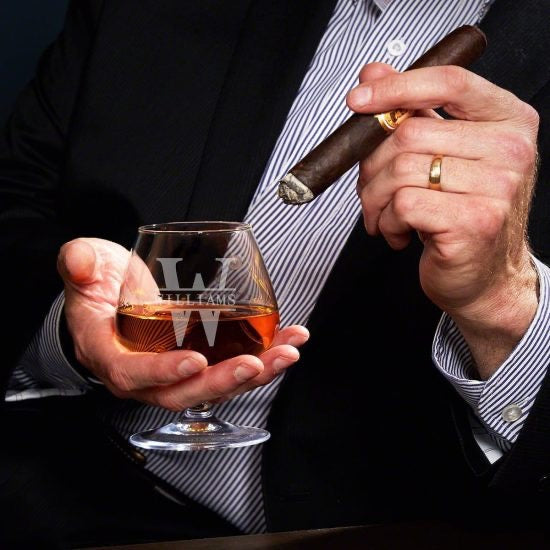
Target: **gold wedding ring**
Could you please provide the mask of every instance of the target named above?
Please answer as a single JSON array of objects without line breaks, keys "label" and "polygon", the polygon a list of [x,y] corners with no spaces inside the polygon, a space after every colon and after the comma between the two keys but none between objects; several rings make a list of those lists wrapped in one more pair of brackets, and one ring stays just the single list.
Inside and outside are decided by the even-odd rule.
[{"label": "gold wedding ring", "polygon": [[433,158],[430,166],[429,179],[429,189],[433,190],[442,191],[440,182],[441,178],[441,174],[442,156],[438,155]]}]

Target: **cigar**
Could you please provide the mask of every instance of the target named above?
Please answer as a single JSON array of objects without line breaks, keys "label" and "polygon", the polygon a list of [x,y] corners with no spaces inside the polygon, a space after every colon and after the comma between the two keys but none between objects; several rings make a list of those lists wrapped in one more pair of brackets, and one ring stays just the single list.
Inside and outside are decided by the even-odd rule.
[{"label": "cigar", "polygon": [[[278,195],[286,204],[299,205],[309,202],[326,190],[341,176],[358,162],[366,157],[406,119],[413,115],[413,110],[397,109],[392,111],[375,115],[363,114],[354,114],[345,122],[294,166],[279,182]],[[485,35],[478,27],[466,25],[456,29],[427,51],[406,70],[445,65],[457,65],[465,68],[482,55],[487,43]]]}]

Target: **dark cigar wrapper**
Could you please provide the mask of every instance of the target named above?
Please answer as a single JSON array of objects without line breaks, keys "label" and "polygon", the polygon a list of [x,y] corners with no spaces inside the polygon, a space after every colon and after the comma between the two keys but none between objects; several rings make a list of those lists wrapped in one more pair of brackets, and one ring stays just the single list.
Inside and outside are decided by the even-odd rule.
[{"label": "dark cigar wrapper", "polygon": [[[309,202],[328,188],[341,176],[358,162],[366,157],[397,127],[399,123],[413,113],[404,109],[378,115],[354,114],[345,122],[294,166],[290,171],[279,183],[278,194],[285,203],[297,205]],[[416,60],[407,70],[432,66],[455,65],[466,67],[481,56],[486,46],[486,37],[479,28],[472,26],[462,26],[445,37]]]}]

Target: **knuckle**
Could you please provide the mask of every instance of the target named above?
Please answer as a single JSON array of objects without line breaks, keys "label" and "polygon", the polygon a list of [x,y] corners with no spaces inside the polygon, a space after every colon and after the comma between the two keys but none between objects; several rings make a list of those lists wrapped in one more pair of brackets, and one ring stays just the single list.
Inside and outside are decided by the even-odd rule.
[{"label": "knuckle", "polygon": [[447,88],[460,92],[466,91],[470,85],[470,73],[463,68],[455,65],[441,66],[441,77],[444,84]]},{"label": "knuckle", "polygon": [[529,127],[535,129],[535,133],[538,128],[540,123],[540,116],[536,109],[527,103],[524,102],[522,103],[524,112],[523,114],[523,118]]},{"label": "knuckle", "polygon": [[414,209],[416,200],[415,197],[409,188],[400,188],[395,194],[393,200],[393,210],[396,215],[401,218],[405,218],[408,214],[410,212]]},{"label": "knuckle", "polygon": [[107,379],[110,384],[115,388],[121,391],[126,392],[132,391],[135,387],[131,378],[123,367],[119,366],[115,364],[111,368],[107,373]]},{"label": "knuckle", "polygon": [[495,240],[500,233],[505,223],[509,213],[509,208],[501,201],[493,201],[489,207],[485,201],[477,203],[475,223],[476,231],[487,240]]},{"label": "knuckle", "polygon": [[366,159],[362,160],[360,167],[360,171],[359,180],[360,185],[366,185],[371,178],[375,175],[373,163],[371,158],[367,157]]},{"label": "knuckle", "polygon": [[390,163],[389,168],[390,173],[395,179],[400,179],[408,177],[416,171],[416,158],[414,154],[408,153],[400,153],[394,157]]},{"label": "knuckle", "polygon": [[502,196],[506,200],[511,201],[515,199],[518,193],[519,189],[520,179],[515,171],[509,170],[502,170],[499,174],[495,176],[496,183]]},{"label": "knuckle", "polygon": [[408,149],[412,147],[421,140],[424,134],[424,128],[423,121],[418,117],[411,117],[400,124],[393,134],[395,142],[396,142],[398,149]]},{"label": "knuckle", "polygon": [[511,132],[502,136],[501,141],[504,151],[507,157],[523,165],[528,165],[533,163],[536,155],[536,147],[534,141],[528,136],[520,132]]},{"label": "knuckle", "polygon": [[210,396],[217,398],[221,397],[227,393],[227,389],[225,386],[221,377],[215,376],[210,376],[206,382],[206,390]]}]

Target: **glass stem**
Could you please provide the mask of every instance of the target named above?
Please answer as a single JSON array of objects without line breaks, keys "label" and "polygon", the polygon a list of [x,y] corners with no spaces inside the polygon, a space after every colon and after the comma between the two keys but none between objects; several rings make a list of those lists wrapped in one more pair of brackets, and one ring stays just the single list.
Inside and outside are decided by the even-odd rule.
[{"label": "glass stem", "polygon": [[212,404],[208,402],[204,402],[196,406],[187,408],[184,412],[182,420],[200,420],[209,418],[213,416]]}]

